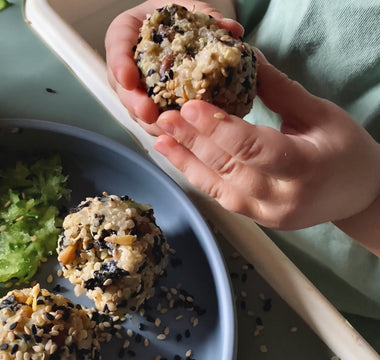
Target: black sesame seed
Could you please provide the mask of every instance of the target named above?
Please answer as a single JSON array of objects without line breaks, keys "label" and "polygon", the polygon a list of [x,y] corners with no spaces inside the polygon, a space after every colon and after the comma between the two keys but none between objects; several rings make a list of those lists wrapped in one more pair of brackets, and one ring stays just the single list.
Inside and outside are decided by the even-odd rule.
[{"label": "black sesame seed", "polygon": [[13,323],[9,326],[9,330],[13,330],[17,327],[18,323],[19,322],[15,322]]},{"label": "black sesame seed", "polygon": [[132,47],[132,51],[135,52],[137,48],[137,46],[135,45],[133,46]]},{"label": "black sesame seed", "polygon": [[181,334],[177,334],[176,337],[177,342],[180,342],[182,339],[182,335]]},{"label": "black sesame seed", "polygon": [[272,306],[272,299],[270,298],[268,298],[264,300],[263,310],[266,311],[270,311]]},{"label": "black sesame seed", "polygon": [[255,320],[257,325],[262,326],[263,324],[263,322],[261,318],[260,317],[256,317],[256,319]]},{"label": "black sesame seed", "polygon": [[163,36],[160,34],[155,33],[157,32],[153,32],[152,37],[152,41],[158,44],[160,44],[163,40]]},{"label": "black sesame seed", "polygon": [[168,73],[170,79],[173,79],[174,77],[174,73],[172,69],[170,69]]},{"label": "black sesame seed", "polygon": [[179,355],[175,355],[174,358],[174,360],[181,360],[182,359]]},{"label": "black sesame seed", "polygon": [[230,67],[230,68],[227,69],[228,76],[226,77],[225,82],[225,86],[228,87],[232,82],[233,77],[234,73],[234,69]]},{"label": "black sesame seed", "polygon": [[147,316],[146,314],[146,320],[149,322],[154,323],[155,322],[155,318],[152,316],[148,314]]},{"label": "black sesame seed", "polygon": [[241,280],[242,282],[246,282],[247,280],[247,274],[245,273],[244,272],[241,276]]},{"label": "black sesame seed", "polygon": [[62,290],[62,288],[60,284],[56,284],[53,288],[53,291],[56,292],[61,292]]},{"label": "black sesame seed", "polygon": [[37,335],[34,336],[36,342],[39,343],[43,342],[42,341],[42,337]]},{"label": "black sesame seed", "polygon": [[127,354],[132,357],[136,356],[136,355],[135,351],[131,350],[127,350]]},{"label": "black sesame seed", "polygon": [[156,71],[154,69],[150,69],[147,74],[146,77],[148,77],[155,73]]},{"label": "black sesame seed", "polygon": [[136,334],[135,339],[136,343],[140,343],[142,339],[142,336],[140,334]]},{"label": "black sesame seed", "polygon": [[191,335],[190,331],[188,328],[185,332],[185,337],[189,338]]},{"label": "black sesame seed", "polygon": [[54,93],[55,95],[56,91],[54,89],[50,88],[46,88],[45,90],[49,93]]},{"label": "black sesame seed", "polygon": [[139,327],[139,330],[143,331],[147,328],[146,327],[143,323],[140,323],[138,329]]},{"label": "black sesame seed", "polygon": [[21,335],[25,342],[26,340],[26,342],[29,341],[31,339],[31,335],[29,335],[24,333],[24,334]]},{"label": "black sesame seed", "polygon": [[168,81],[169,79],[170,78],[166,75],[165,75],[160,78],[160,82],[163,82],[164,83]]},{"label": "black sesame seed", "polygon": [[7,350],[9,346],[9,345],[5,343],[6,344],[2,344],[0,347],[0,350]]},{"label": "black sesame seed", "polygon": [[51,314],[46,312],[45,315],[45,317],[48,319],[46,320],[53,321],[54,320],[54,316]]},{"label": "black sesame seed", "polygon": [[14,344],[11,349],[10,353],[11,355],[15,354],[18,350],[19,346],[18,344]]}]

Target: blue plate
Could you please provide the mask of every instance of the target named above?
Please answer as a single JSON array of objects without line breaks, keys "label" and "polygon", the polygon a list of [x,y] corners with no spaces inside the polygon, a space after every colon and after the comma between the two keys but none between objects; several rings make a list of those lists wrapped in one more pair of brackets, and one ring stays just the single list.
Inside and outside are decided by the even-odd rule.
[{"label": "blue plate", "polygon": [[[123,146],[100,135],[81,129],[65,125],[36,120],[0,120],[0,140],[1,158],[21,159],[31,153],[45,155],[57,152],[61,156],[65,174],[69,175],[68,186],[72,189],[71,206],[75,206],[86,197],[99,195],[104,191],[110,194],[127,195],[139,202],[150,204],[154,209],[157,222],[165,234],[169,243],[176,251],[167,269],[167,276],[161,279],[159,285],[170,289],[180,287],[193,296],[196,307],[189,310],[179,306],[170,307],[170,302],[162,291],[158,290],[155,297],[148,301],[149,309],[145,315],[136,314],[128,316],[121,332],[121,338],[116,337],[103,347],[103,359],[115,359],[119,357],[139,359],[155,359],[157,355],[167,359],[185,359],[187,351],[191,350],[191,359],[204,360],[230,360],[236,358],[236,331],[235,310],[231,285],[223,258],[213,235],[201,215],[179,187],[165,174],[146,159]],[[53,255],[47,263],[43,264],[35,278],[44,287],[50,290],[57,289],[56,284],[61,285],[61,294],[75,302],[92,307],[93,303],[84,296],[75,297],[71,283],[55,275],[59,267],[56,259]],[[157,335],[164,332],[167,327],[169,332],[165,340],[158,340]],[[126,339],[131,343],[127,349],[121,350],[122,346]],[[158,327],[151,321],[158,317],[162,322]],[[47,281],[48,274],[53,274],[53,282]]]}]

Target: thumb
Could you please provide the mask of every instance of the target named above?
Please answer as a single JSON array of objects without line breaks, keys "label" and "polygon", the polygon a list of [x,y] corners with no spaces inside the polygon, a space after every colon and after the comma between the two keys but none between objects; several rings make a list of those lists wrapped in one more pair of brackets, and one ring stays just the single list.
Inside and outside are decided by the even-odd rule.
[{"label": "thumb", "polygon": [[254,49],[258,60],[258,65],[257,80],[258,84],[257,93],[260,98],[267,107],[274,112],[280,114],[284,122],[291,119],[301,121],[305,118],[305,114],[313,112],[319,108],[321,99],[311,94],[297,82],[293,80],[270,64],[262,53],[258,49]]}]

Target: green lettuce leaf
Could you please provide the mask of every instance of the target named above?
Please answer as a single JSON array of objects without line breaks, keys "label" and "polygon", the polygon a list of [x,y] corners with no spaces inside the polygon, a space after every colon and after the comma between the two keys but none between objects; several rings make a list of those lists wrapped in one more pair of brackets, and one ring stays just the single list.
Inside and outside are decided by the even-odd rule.
[{"label": "green lettuce leaf", "polygon": [[7,0],[0,0],[0,11],[11,5]]},{"label": "green lettuce leaf", "polygon": [[66,188],[67,176],[62,175],[62,166],[59,156],[52,156],[45,159],[41,159],[30,165],[17,161],[16,166],[0,171],[0,282],[4,283],[10,280],[16,280],[18,284],[29,280],[36,272],[42,258],[52,254],[55,248],[62,224],[62,219],[59,215],[59,208],[63,200],[69,198],[70,190]]}]

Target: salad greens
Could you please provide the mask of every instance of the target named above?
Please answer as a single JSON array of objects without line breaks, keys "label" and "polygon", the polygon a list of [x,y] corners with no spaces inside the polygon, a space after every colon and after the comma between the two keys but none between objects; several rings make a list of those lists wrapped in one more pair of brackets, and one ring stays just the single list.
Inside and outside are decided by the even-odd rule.
[{"label": "salad greens", "polygon": [[10,6],[10,3],[6,0],[0,0],[0,11],[4,9],[9,6]]},{"label": "salad greens", "polygon": [[61,159],[57,154],[48,158],[40,159],[30,164],[19,161],[12,167],[0,171],[0,282],[6,282],[10,280],[15,280],[19,283],[25,282],[35,274],[42,258],[52,254],[56,246],[57,239],[61,230],[62,220],[59,216],[59,208],[61,200],[68,197],[71,191],[66,188],[67,177],[62,174]]}]

